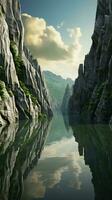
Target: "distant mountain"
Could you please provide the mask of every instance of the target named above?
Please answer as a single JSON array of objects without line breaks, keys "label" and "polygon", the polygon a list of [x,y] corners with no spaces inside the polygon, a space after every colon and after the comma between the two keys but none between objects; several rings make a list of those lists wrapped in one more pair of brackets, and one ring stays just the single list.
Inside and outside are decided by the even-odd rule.
[{"label": "distant mountain", "polygon": [[64,94],[65,94],[65,90],[68,84],[70,85],[68,86],[72,87],[73,83],[73,80],[69,78],[65,79],[60,76],[53,73],[49,71],[44,71],[43,74],[48,88],[50,97],[51,97],[51,105],[53,110],[55,111],[59,111],[61,108],[62,103]]}]

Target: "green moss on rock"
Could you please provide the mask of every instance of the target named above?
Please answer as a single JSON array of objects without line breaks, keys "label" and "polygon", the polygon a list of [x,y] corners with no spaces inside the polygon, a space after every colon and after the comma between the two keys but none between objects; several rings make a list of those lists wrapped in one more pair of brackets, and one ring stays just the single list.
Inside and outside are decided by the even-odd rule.
[{"label": "green moss on rock", "polygon": [[38,118],[39,120],[43,120],[47,118],[47,116],[45,114],[41,113],[39,113]]},{"label": "green moss on rock", "polygon": [[2,81],[0,81],[0,96],[2,100],[7,99],[9,96],[8,92],[5,86],[5,83]]},{"label": "green moss on rock", "polygon": [[24,63],[21,57],[18,53],[16,43],[13,41],[11,41],[10,44],[10,49],[13,56],[13,59],[15,64],[16,70],[19,80],[24,81],[24,72],[25,68],[24,67]]},{"label": "green moss on rock", "polygon": [[19,79],[20,85],[24,92],[27,98],[30,97],[34,105],[35,104],[36,106],[37,102],[37,98],[30,92],[29,88],[25,85],[24,81],[25,77],[24,78],[25,70],[24,63],[20,55],[18,55],[16,43],[12,41],[11,41],[10,45],[10,49],[12,53],[16,69],[17,74]]},{"label": "green moss on rock", "polygon": [[30,97],[34,105],[38,104],[37,103],[37,99],[30,91],[25,84],[21,81],[20,80],[20,85],[24,92],[26,96],[26,97]]}]

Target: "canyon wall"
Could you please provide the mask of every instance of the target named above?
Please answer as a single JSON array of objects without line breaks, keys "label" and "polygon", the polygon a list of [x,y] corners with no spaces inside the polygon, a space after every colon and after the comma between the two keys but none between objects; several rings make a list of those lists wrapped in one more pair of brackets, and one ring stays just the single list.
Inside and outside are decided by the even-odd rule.
[{"label": "canyon wall", "polygon": [[69,114],[71,115],[75,115],[80,118],[84,118],[84,116],[88,116],[85,118],[89,120],[89,121],[101,123],[106,123],[111,122],[112,114],[112,0],[98,0],[97,3],[97,9],[95,25],[94,32],[92,38],[92,45],[89,54],[85,56],[84,66],[82,63],[79,67],[79,70],[78,77],[76,80],[74,85],[72,97],[70,98],[69,105]]},{"label": "canyon wall", "polygon": [[51,106],[50,106],[48,93],[47,90],[46,85],[42,76],[41,70],[39,65],[36,59],[34,59],[30,52],[24,45],[24,30],[21,18],[21,12],[20,3],[16,0],[0,0],[0,124],[2,125],[5,123],[11,123],[16,121],[19,119],[32,119],[44,115],[48,116],[52,116]]}]

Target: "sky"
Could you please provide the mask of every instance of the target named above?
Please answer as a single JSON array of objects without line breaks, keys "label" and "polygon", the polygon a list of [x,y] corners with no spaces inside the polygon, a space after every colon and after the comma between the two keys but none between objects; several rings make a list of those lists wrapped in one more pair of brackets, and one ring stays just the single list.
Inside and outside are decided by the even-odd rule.
[{"label": "sky", "polygon": [[84,62],[84,56],[89,52],[91,44],[91,37],[94,29],[94,25],[96,12],[97,0],[35,0],[31,1],[21,0],[22,17],[25,30],[25,43],[32,53],[34,57],[38,59],[38,61],[41,66],[42,70],[49,70],[57,74],[61,75],[65,78],[69,77],[73,79],[77,78],[77,73],[79,64]]}]

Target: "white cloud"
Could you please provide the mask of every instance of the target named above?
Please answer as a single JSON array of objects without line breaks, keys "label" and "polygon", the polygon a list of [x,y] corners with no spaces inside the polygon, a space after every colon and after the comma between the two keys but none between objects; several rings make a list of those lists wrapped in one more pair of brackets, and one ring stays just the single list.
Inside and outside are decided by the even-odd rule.
[{"label": "white cloud", "polygon": [[62,181],[62,177],[65,172],[69,174],[70,176],[71,177],[67,180],[66,185],[67,187],[77,189],[75,190],[79,190],[81,189],[81,185],[80,174],[82,173],[80,164],[79,163],[79,158],[76,158],[73,151],[73,153],[67,155],[63,157],[51,157],[40,160],[38,164],[38,169],[36,166],[35,168],[32,172],[28,178],[28,186],[26,181],[25,185],[25,189],[28,191],[27,194],[30,198],[27,197],[27,199],[30,199],[31,197],[35,198],[44,198],[47,190],[50,189],[54,188],[57,185]]},{"label": "white cloud", "polygon": [[76,28],[72,29],[74,28],[68,28],[67,31],[69,32],[69,36],[72,38],[76,37],[74,38],[80,38],[82,35],[80,27],[78,27]]},{"label": "white cloud", "polygon": [[[72,44],[66,44],[63,39],[59,31],[58,31],[52,26],[47,25],[46,21],[44,19],[36,17],[33,17],[27,14],[23,14],[22,16],[23,22],[25,29],[25,43],[28,47],[32,53],[38,60],[41,65],[43,70],[49,70],[54,72],[55,73],[60,74],[65,77],[74,77],[75,75],[75,70],[77,74],[77,70],[78,66],[82,60],[80,54],[82,46],[81,47],[80,41],[80,37],[82,36],[80,28],[68,29],[69,35],[72,39],[73,40]],[[63,22],[61,22],[60,27],[64,26],[63,25]]]},{"label": "white cloud", "polygon": [[61,23],[57,25],[57,28],[60,29],[64,26],[64,21],[61,22]]},{"label": "white cloud", "polygon": [[[74,138],[73,137],[71,138],[63,138],[59,141],[50,144],[45,146],[38,164],[29,175],[26,181],[25,182],[25,191],[27,191],[27,195],[25,192],[26,198],[27,200],[40,198],[45,198],[46,193],[51,189],[55,188],[55,189],[60,187],[60,189],[62,189],[63,181],[66,189],[66,187],[73,188],[75,192],[75,190],[81,190],[82,187],[83,189],[83,180],[80,176],[84,173],[90,173],[89,169],[84,163],[84,158],[79,156],[78,149],[78,144],[76,143]],[[66,175],[68,175],[66,180],[64,183],[63,179],[63,175],[66,173]],[[66,195],[66,191],[64,191],[64,195]]]}]

